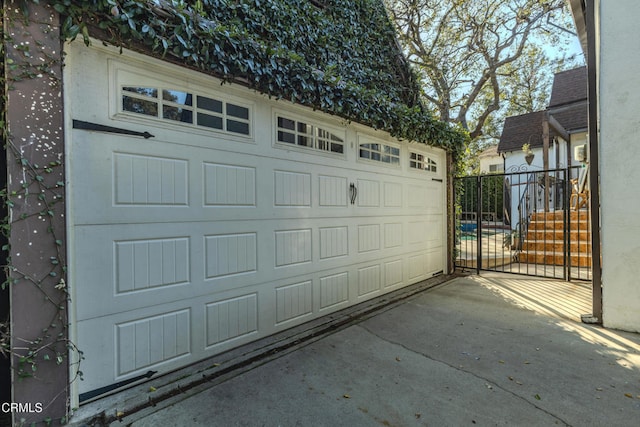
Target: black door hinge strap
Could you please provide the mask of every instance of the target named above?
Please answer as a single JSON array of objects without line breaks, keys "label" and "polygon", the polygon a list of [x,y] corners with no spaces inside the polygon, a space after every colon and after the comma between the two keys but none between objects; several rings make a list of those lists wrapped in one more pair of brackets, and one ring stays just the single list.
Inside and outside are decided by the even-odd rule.
[{"label": "black door hinge strap", "polygon": [[73,128],[76,129],[94,131],[110,133],[114,133],[137,136],[141,136],[146,139],[156,137],[148,132],[141,132],[97,124],[73,119]]},{"label": "black door hinge strap", "polygon": [[87,392],[79,394],[79,401],[82,402],[97,396],[99,396],[128,385],[141,380],[151,378],[158,371],[147,371],[145,374],[109,385]]}]

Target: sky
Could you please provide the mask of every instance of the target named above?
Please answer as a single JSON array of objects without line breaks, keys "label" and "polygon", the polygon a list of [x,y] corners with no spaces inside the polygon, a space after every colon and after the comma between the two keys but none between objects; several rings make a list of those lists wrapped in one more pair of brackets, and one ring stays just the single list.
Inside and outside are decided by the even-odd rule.
[{"label": "sky", "polygon": [[[579,39],[576,33],[575,27],[572,19],[570,22],[570,27],[563,25],[559,25],[552,21],[544,26],[553,30],[554,24],[566,29],[568,31],[564,31],[556,28],[558,34],[564,37],[562,39],[567,41],[567,56],[576,55],[578,61],[582,64],[586,64],[586,62]],[[544,50],[550,58],[558,58],[559,54],[555,46],[547,45]]]}]

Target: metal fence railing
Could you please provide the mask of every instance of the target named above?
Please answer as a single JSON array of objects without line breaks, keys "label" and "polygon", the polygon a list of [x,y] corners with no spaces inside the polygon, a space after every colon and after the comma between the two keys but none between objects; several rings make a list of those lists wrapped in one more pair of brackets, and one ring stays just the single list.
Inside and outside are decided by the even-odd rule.
[{"label": "metal fence railing", "polygon": [[564,169],[519,172],[462,177],[455,179],[455,193],[457,205],[455,226],[456,246],[456,268],[497,271],[570,280],[591,280],[591,255],[590,216],[586,206],[579,208],[571,196],[584,168],[574,167]]}]

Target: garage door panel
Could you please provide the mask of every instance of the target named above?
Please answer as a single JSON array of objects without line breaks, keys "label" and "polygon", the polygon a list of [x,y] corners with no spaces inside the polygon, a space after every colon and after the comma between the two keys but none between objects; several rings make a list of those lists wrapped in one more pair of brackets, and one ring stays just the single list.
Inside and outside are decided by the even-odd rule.
[{"label": "garage door panel", "polygon": [[296,322],[298,323],[304,321],[304,318],[312,316],[314,303],[313,298],[313,280],[303,280],[305,281],[280,286],[275,289],[276,297],[276,303],[275,307],[276,317],[276,325],[280,326],[286,323]]},{"label": "garage door panel", "polygon": [[190,310],[185,309],[142,319],[120,323],[115,325],[114,347],[117,355],[116,372],[116,378],[165,362],[181,357],[188,356],[191,351],[190,333],[191,329],[190,318]]},{"label": "garage door panel", "polygon": [[358,253],[363,253],[372,251],[376,251],[380,250],[381,246],[381,229],[380,224],[362,224],[357,226],[358,242]]},{"label": "garage door panel", "polygon": [[251,273],[257,271],[257,232],[236,234],[212,235],[204,236],[205,244],[205,278],[209,279],[234,275],[242,273]]},{"label": "garage door panel", "polygon": [[408,226],[409,230],[409,234],[408,243],[413,246],[419,246],[421,247],[425,244],[424,240],[428,233],[427,221],[423,218],[417,221],[415,220],[409,222]]},{"label": "garage door panel", "polygon": [[86,360],[91,360],[91,369],[83,369],[83,381],[79,383],[81,393],[95,389],[132,376],[140,375],[148,370],[169,369],[183,364],[184,360],[194,356],[193,335],[194,328],[192,307],[174,303],[158,309],[142,309],[135,313],[122,313],[78,322],[77,327],[78,340],[83,343],[83,353]]},{"label": "garage door panel", "polygon": [[319,307],[319,312],[338,309],[349,303],[349,271],[340,271],[336,273],[326,274],[320,275],[319,282],[319,295],[318,299]]},{"label": "garage door panel", "polygon": [[[115,309],[123,311],[132,310],[142,306],[162,304],[172,300],[213,293],[308,272],[308,264],[319,256],[320,251],[311,251],[311,229],[277,230],[291,222],[267,221],[259,224],[262,229],[247,231],[244,223],[225,224],[218,222],[199,223],[194,229],[193,224],[149,224],[75,227],[77,265],[92,268],[77,268],[74,274],[76,284],[75,291],[78,298],[88,303],[77,307],[77,317],[83,319],[103,315]],[[340,260],[327,268],[348,263],[347,259],[334,258]],[[92,286],[96,277],[100,277],[100,286]],[[211,234],[200,234],[209,230]]]},{"label": "garage door panel", "polygon": [[305,173],[282,170],[274,170],[274,200],[273,202],[275,206],[290,207],[311,207],[311,174]]},{"label": "garage door panel", "polygon": [[423,253],[417,253],[409,256],[408,263],[408,278],[410,282],[422,280],[426,277],[427,260],[427,256]]},{"label": "garage door panel", "polygon": [[[84,370],[84,380],[79,385],[81,393],[154,370],[165,372],[183,365],[229,349],[273,332],[273,328],[269,328],[270,322],[260,319],[259,300],[266,300],[260,296],[264,291],[250,291],[234,296],[227,292],[216,297],[205,296],[132,311],[78,322],[77,336],[84,344],[83,351],[86,359],[92,361],[91,370]],[[261,323],[263,331],[259,331]]]},{"label": "garage door panel", "polygon": [[333,226],[331,227],[319,227],[319,256],[320,260],[347,256],[349,253],[348,226]]},{"label": "garage door panel", "polygon": [[277,230],[274,232],[275,252],[275,267],[284,267],[304,263],[308,263],[312,261],[312,229],[289,229],[287,230]]},{"label": "garage door panel", "polygon": [[426,208],[424,213],[429,214],[442,214],[443,204],[443,184],[439,182],[428,182],[425,186],[425,193],[426,200],[425,204]]},{"label": "garage door panel", "polygon": [[[213,295],[205,295],[183,301],[176,301],[79,322],[79,340],[91,349],[86,356],[98,358],[100,353],[94,351],[93,340],[103,342],[102,338],[96,338],[96,334],[113,337],[114,347],[104,346],[102,352],[115,347],[114,363],[106,367],[108,372],[115,372],[113,379],[100,378],[81,384],[83,391],[91,390],[97,384],[120,380],[143,373],[150,369],[166,371],[182,365],[186,360],[194,361],[298,323],[378,295],[383,288],[392,288],[408,284],[403,279],[403,259],[391,259],[387,261],[353,265],[347,270],[338,269],[302,275],[298,279],[282,280],[258,285],[261,292],[252,292],[250,287],[243,292],[236,289]],[[173,331],[177,328],[190,338],[189,351],[174,338]],[[190,314],[189,332],[184,332],[186,327],[184,315],[187,310]],[[165,348],[152,338],[161,335],[169,347]],[[416,259],[425,260],[424,254],[407,255],[410,261]],[[141,343],[130,341],[133,333],[142,339]],[[411,266],[410,271],[411,279],[417,279]],[[99,371],[91,375],[102,375]],[[314,292],[316,282],[318,290]]]},{"label": "garage door panel", "polygon": [[227,299],[220,301],[210,302],[205,305],[205,330],[206,340],[204,345],[207,350],[227,342],[241,338],[245,338],[258,332],[258,297],[257,292]]},{"label": "garage door panel", "polygon": [[76,266],[73,270],[75,296],[86,303],[77,306],[77,315],[79,320],[99,316],[116,309],[121,310],[133,309],[137,307],[163,303],[175,298],[176,292],[187,294],[196,291],[193,283],[202,283],[202,275],[198,276],[198,271],[204,270],[201,266],[202,252],[197,242],[183,230],[159,230],[153,227],[123,227],[103,226],[101,227],[79,227],[75,229]]},{"label": "garage door panel", "polygon": [[348,185],[346,177],[337,175],[319,175],[318,179],[319,197],[318,203],[320,207],[340,207],[344,208],[347,207],[347,193]]},{"label": "garage door panel", "polygon": [[407,198],[408,202],[408,207],[422,211],[426,208],[427,203],[426,190],[423,183],[416,183],[414,184],[407,184],[408,194]]},{"label": "garage door panel", "polygon": [[404,234],[403,230],[407,228],[402,222],[392,222],[384,224],[384,249],[402,248],[405,241]]},{"label": "garage door panel", "polygon": [[384,288],[389,288],[401,286],[404,282],[404,266],[403,259],[394,259],[386,261],[383,264],[384,280],[383,284]]},{"label": "garage door panel", "polygon": [[188,206],[189,202],[188,198],[189,190],[188,161],[182,159],[166,158],[118,152],[113,152],[113,174],[114,180],[113,197],[115,206],[130,206],[141,205],[152,206],[156,205],[165,206]]},{"label": "garage door panel", "polygon": [[384,207],[389,208],[403,208],[403,185],[398,182],[384,182],[383,189],[383,193]]},{"label": "garage door panel", "polygon": [[[257,232],[223,233],[225,227],[215,224],[222,234],[214,235],[192,234],[188,236],[166,236],[167,232],[190,232],[186,224],[175,225],[175,230],[153,224],[125,227],[103,226],[81,227],[76,230],[77,260],[79,265],[90,264],[92,268],[78,268],[74,274],[76,285],[75,290],[77,298],[88,303],[77,306],[77,315],[80,320],[106,314],[115,309],[125,311],[147,306],[162,304],[170,301],[219,292],[229,289],[254,285],[265,278],[257,278]],[[100,277],[100,286],[93,286],[96,277]],[[101,263],[94,263],[95,259],[100,259]]]},{"label": "garage door panel", "polygon": [[252,167],[233,165],[218,163],[211,163],[203,162],[204,174],[204,205],[214,207],[218,206],[227,207],[256,207],[256,168]]},{"label": "garage door panel", "polygon": [[426,272],[428,276],[431,276],[438,273],[442,272],[444,269],[444,257],[443,252],[441,248],[435,248],[426,252],[426,258],[427,256],[426,265]]},{"label": "garage door panel", "polygon": [[[239,156],[224,163],[202,162],[203,150],[180,152],[185,158],[160,157],[163,151],[154,146],[147,146],[145,150],[132,151],[117,151],[88,154],[102,159],[100,163],[92,162],[90,167],[76,166],[71,172],[71,179],[77,176],[85,177],[78,190],[88,193],[87,203],[77,204],[77,224],[90,223],[200,221],[210,219],[213,214],[218,219],[260,219],[264,214],[264,209],[273,206],[272,216],[311,218],[316,217],[321,213],[298,208],[321,206],[332,207],[321,211],[322,216],[337,217],[348,215],[399,215],[403,213],[404,203],[400,183],[358,178],[356,206],[346,205],[348,178],[310,173],[256,166],[254,156]],[[421,209],[426,209],[427,192],[421,187],[419,196]],[[76,164],[88,164],[79,153],[74,159]],[[112,194],[112,204],[105,198],[105,194]],[[416,196],[408,197],[410,203]],[[318,187],[312,185],[317,179]],[[262,179],[270,174],[270,179]]]},{"label": "garage door panel", "polygon": [[362,207],[380,207],[380,181],[376,180],[368,179],[357,179],[357,206]]},{"label": "garage door panel", "polygon": [[427,230],[424,235],[424,243],[426,248],[429,249],[441,248],[443,245],[443,234],[436,232],[444,229],[443,219],[442,215],[428,215],[426,219],[425,223]]},{"label": "garage door panel", "polygon": [[379,292],[381,288],[381,271],[380,264],[376,263],[376,264],[362,267],[358,269],[357,276],[358,281],[357,294],[358,298],[363,297],[371,298],[375,294]]},{"label": "garage door panel", "polygon": [[250,217],[255,217],[250,208],[256,208],[258,197],[257,173],[254,156],[227,156],[224,163],[206,160],[207,156],[216,161],[220,156],[212,156],[211,150],[194,149],[181,151],[179,158],[160,144],[143,143],[132,138],[120,137],[107,139],[100,135],[91,143],[80,143],[75,145],[71,161],[69,180],[78,192],[85,194],[87,198],[73,207],[77,224],[128,222],[203,220],[210,219],[213,209],[229,218],[235,218],[238,214]]},{"label": "garage door panel", "polygon": [[[117,373],[116,380],[144,372],[148,369],[169,368],[175,364],[185,363],[178,359],[187,356],[192,359],[206,356],[208,350],[220,351],[226,345],[230,346],[252,339],[251,335],[264,335],[274,331],[268,327],[269,322],[262,322],[263,328],[259,330],[258,305],[269,306],[266,302],[258,303],[258,292],[250,293],[226,299],[222,293],[219,297],[205,296],[182,302],[175,302],[91,320],[80,322],[81,338],[86,344],[91,341],[86,335],[96,334],[96,325],[112,325],[100,332],[112,337],[117,356],[112,368]],[[275,326],[281,326],[301,318],[318,315],[321,309],[337,309],[349,301],[349,272],[343,271],[326,274],[314,274],[312,278],[282,285],[274,283],[262,287],[262,293],[267,293],[265,289],[270,288],[276,300]],[[351,293],[356,299],[370,298],[380,291],[381,281],[381,263],[357,266],[357,293]],[[191,331],[189,352],[185,343],[180,344],[174,332],[182,330],[181,336],[188,337],[187,328]],[[321,285],[317,303],[313,302],[312,282],[316,277]],[[167,342],[168,348],[160,347],[159,341],[153,339],[161,336]],[[391,260],[387,265],[397,264],[399,260]],[[121,359],[128,359],[125,364],[119,365]],[[190,313],[188,328],[186,312]],[[137,336],[135,343],[130,337]],[[386,278],[392,278],[393,274],[388,274]],[[319,308],[312,310],[313,305]]]},{"label": "garage door panel", "polygon": [[161,239],[114,242],[115,295],[117,295],[159,287],[173,285],[187,285],[190,281],[189,239],[182,237]]},{"label": "garage door panel", "polygon": [[[103,223],[127,217],[128,212],[146,209],[146,214],[161,210],[165,211],[188,207],[190,202],[189,193],[189,159],[170,157],[163,157],[157,152],[153,155],[141,152],[111,150],[107,148],[115,144],[114,139],[96,137],[97,142],[76,144],[71,160],[69,180],[75,191],[84,195],[82,202],[74,204],[74,215],[77,224],[88,223]],[[115,138],[116,141],[136,142],[129,138]]]},{"label": "garage door panel", "polygon": [[[78,317],[82,319],[107,313],[116,307],[124,311],[151,304],[160,304],[177,298],[218,292],[307,273],[311,264],[316,269],[327,270],[406,253],[402,230],[406,229],[409,246],[418,249],[439,249],[442,245],[442,235],[428,230],[441,226],[441,216],[428,216],[426,220],[383,224],[361,224],[357,218],[344,219],[343,226],[281,229],[291,225],[292,221],[268,220],[249,224],[261,228],[247,231],[245,222],[227,223],[218,221],[194,224],[143,224],[124,226],[104,226],[76,227],[76,240],[79,265],[91,265],[76,272],[77,296],[92,303],[78,307]],[[90,286],[97,276],[103,279],[100,287]],[[327,225],[334,222],[326,218],[316,225]]]},{"label": "garage door panel", "polygon": [[[70,280],[78,346],[85,352],[85,380],[78,385],[82,393],[154,370],[167,372],[426,278],[443,269],[445,248],[445,196],[443,152],[397,141],[384,133],[342,123],[330,116],[288,104],[276,103],[241,87],[212,85],[211,78],[154,60],[126,63],[120,55],[83,47],[84,57],[72,48],[70,77],[91,69],[95,84],[80,78],[67,85],[71,117],[123,129],[151,132],[153,138],[72,129],[67,152]],[[184,123],[140,115],[124,107],[122,87],[161,88],[168,83],[176,93],[190,93],[247,109],[249,135],[235,135],[223,129],[208,131],[196,123]],[[344,154],[324,152],[321,144],[288,147],[277,139],[277,118],[286,111],[310,129],[328,129],[344,136]],[[359,139],[371,145],[393,144],[393,163],[384,163],[385,156],[360,159]],[[105,103],[86,103],[82,95],[90,91]],[[197,100],[190,107],[197,118],[200,106]],[[162,112],[163,98],[152,99]],[[127,92],[124,96],[143,98],[144,94]]]}]

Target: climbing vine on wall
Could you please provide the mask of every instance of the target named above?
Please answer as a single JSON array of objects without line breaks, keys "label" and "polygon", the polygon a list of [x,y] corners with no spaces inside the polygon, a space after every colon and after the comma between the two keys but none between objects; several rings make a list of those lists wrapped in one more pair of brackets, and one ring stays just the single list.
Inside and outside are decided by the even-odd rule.
[{"label": "climbing vine on wall", "polygon": [[133,49],[164,58],[221,78],[226,81],[239,82],[268,95],[285,99],[386,131],[399,138],[420,142],[443,148],[457,155],[462,148],[466,134],[436,120],[420,103],[417,80],[399,52],[393,28],[388,20],[381,0],[328,0],[324,2],[312,2],[308,0],[200,0],[196,1],[170,0],[125,1],[107,0],[65,0],[51,2],[53,8],[64,16],[62,31],[65,39],[81,37],[89,44],[91,35],[112,44]]},{"label": "climbing vine on wall", "polygon": [[[23,271],[12,263],[10,257],[7,261],[8,278],[2,285],[3,290],[10,285],[16,285],[26,282],[32,284],[41,294],[43,299],[54,307],[51,320],[47,326],[41,330],[41,334],[31,339],[18,339],[12,351],[18,355],[17,376],[21,378],[35,376],[39,361],[53,360],[58,364],[62,364],[69,350],[78,350],[66,337],[66,305],[67,289],[64,277],[67,269],[64,263],[65,256],[60,249],[63,243],[50,220],[54,215],[55,205],[63,203],[64,183],[59,181],[52,185],[46,182],[45,175],[54,173],[55,169],[61,167],[61,161],[53,161],[45,165],[33,164],[22,155],[9,136],[5,140],[9,158],[18,163],[25,174],[19,189],[9,190],[2,190],[1,195],[7,207],[12,210],[17,204],[37,205],[38,209],[28,213],[23,213],[16,217],[9,217],[3,223],[3,233],[10,238],[10,231],[20,223],[34,217],[48,224],[47,230],[51,238],[53,251],[49,257],[50,268],[43,274],[37,275],[31,272]],[[9,351],[8,340],[3,339],[3,351]],[[61,299],[58,295],[61,291],[65,296]],[[7,251],[9,247],[3,247],[3,251]]]}]

